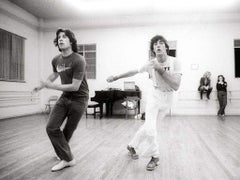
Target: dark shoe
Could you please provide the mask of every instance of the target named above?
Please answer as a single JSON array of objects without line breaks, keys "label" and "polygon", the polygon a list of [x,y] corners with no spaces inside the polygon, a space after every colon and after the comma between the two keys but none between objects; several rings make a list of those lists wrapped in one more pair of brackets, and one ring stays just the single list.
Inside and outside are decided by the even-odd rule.
[{"label": "dark shoe", "polygon": [[153,171],[159,164],[159,158],[152,157],[150,161],[147,165],[146,168],[146,170],[151,171]]},{"label": "dark shoe", "polygon": [[128,151],[129,149],[129,153],[131,157],[131,158],[135,160],[139,158],[139,157],[134,148],[133,147],[127,146]]}]

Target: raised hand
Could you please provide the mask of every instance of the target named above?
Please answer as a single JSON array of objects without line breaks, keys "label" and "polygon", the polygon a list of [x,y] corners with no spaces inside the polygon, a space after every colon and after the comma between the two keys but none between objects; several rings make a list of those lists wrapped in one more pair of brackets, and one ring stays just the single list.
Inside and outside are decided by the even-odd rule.
[{"label": "raised hand", "polygon": [[139,72],[143,73],[141,72],[148,72],[149,70],[154,68],[154,63],[151,61],[153,60],[149,61],[140,68],[139,71]]},{"label": "raised hand", "polygon": [[156,60],[150,60],[149,62],[149,66],[155,69],[159,69],[160,67],[160,65],[158,61]]},{"label": "raised hand", "polygon": [[41,87],[36,87],[30,92],[33,94],[34,94],[40,91],[41,89]]}]

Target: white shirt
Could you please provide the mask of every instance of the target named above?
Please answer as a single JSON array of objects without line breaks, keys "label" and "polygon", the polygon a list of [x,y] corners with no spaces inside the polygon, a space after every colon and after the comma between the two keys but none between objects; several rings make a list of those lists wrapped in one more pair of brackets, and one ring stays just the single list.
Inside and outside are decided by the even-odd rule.
[{"label": "white shirt", "polygon": [[[167,92],[173,91],[173,89],[169,86],[158,72],[153,68],[153,67],[146,65],[150,63],[147,63],[147,64],[143,66],[139,69],[139,73],[148,72],[152,81],[152,85],[156,88],[160,90],[160,91]],[[173,73],[181,73],[180,64],[176,58],[169,56],[167,56],[167,60],[163,63],[158,62],[162,68],[163,67],[165,70],[165,71]],[[154,57],[153,61],[157,61],[156,57],[155,59]]]}]

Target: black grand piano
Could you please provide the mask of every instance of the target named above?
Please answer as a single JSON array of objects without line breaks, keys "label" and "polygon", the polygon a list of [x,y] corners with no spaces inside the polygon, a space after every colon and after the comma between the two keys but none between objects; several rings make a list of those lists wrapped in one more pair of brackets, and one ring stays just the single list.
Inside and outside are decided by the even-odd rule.
[{"label": "black grand piano", "polygon": [[[94,101],[99,103],[100,105],[100,116],[103,116],[103,104],[107,105],[106,106],[106,116],[113,115],[113,105],[115,101],[124,99],[125,98],[131,96],[135,96],[140,98],[141,100],[141,91],[139,90],[122,90],[114,89],[111,89],[107,90],[95,91],[95,96],[91,98],[91,101]],[[138,101],[138,115],[140,112],[140,101]]]}]

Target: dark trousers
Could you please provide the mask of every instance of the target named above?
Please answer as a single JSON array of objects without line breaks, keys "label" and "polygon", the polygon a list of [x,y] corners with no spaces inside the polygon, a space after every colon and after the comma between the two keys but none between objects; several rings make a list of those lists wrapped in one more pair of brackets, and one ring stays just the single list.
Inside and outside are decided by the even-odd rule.
[{"label": "dark trousers", "polygon": [[225,113],[225,108],[227,104],[227,92],[223,91],[218,91],[218,96],[219,106],[218,115],[224,115]]},{"label": "dark trousers", "polygon": [[201,100],[203,97],[203,93],[206,93],[208,99],[210,99],[210,93],[211,93],[213,88],[211,87],[210,87],[207,89],[206,89],[203,87],[199,87],[200,96]]},{"label": "dark trousers", "polygon": [[[87,107],[88,99],[88,97],[79,98],[76,100],[69,98],[64,97],[60,97],[53,109],[50,115],[48,123],[46,127],[46,130],[52,144],[56,153],[61,160],[72,161],[73,157],[70,147],[68,143],[81,118]],[[65,126],[62,131],[60,128],[63,123],[65,119],[66,118],[67,118]]]}]

